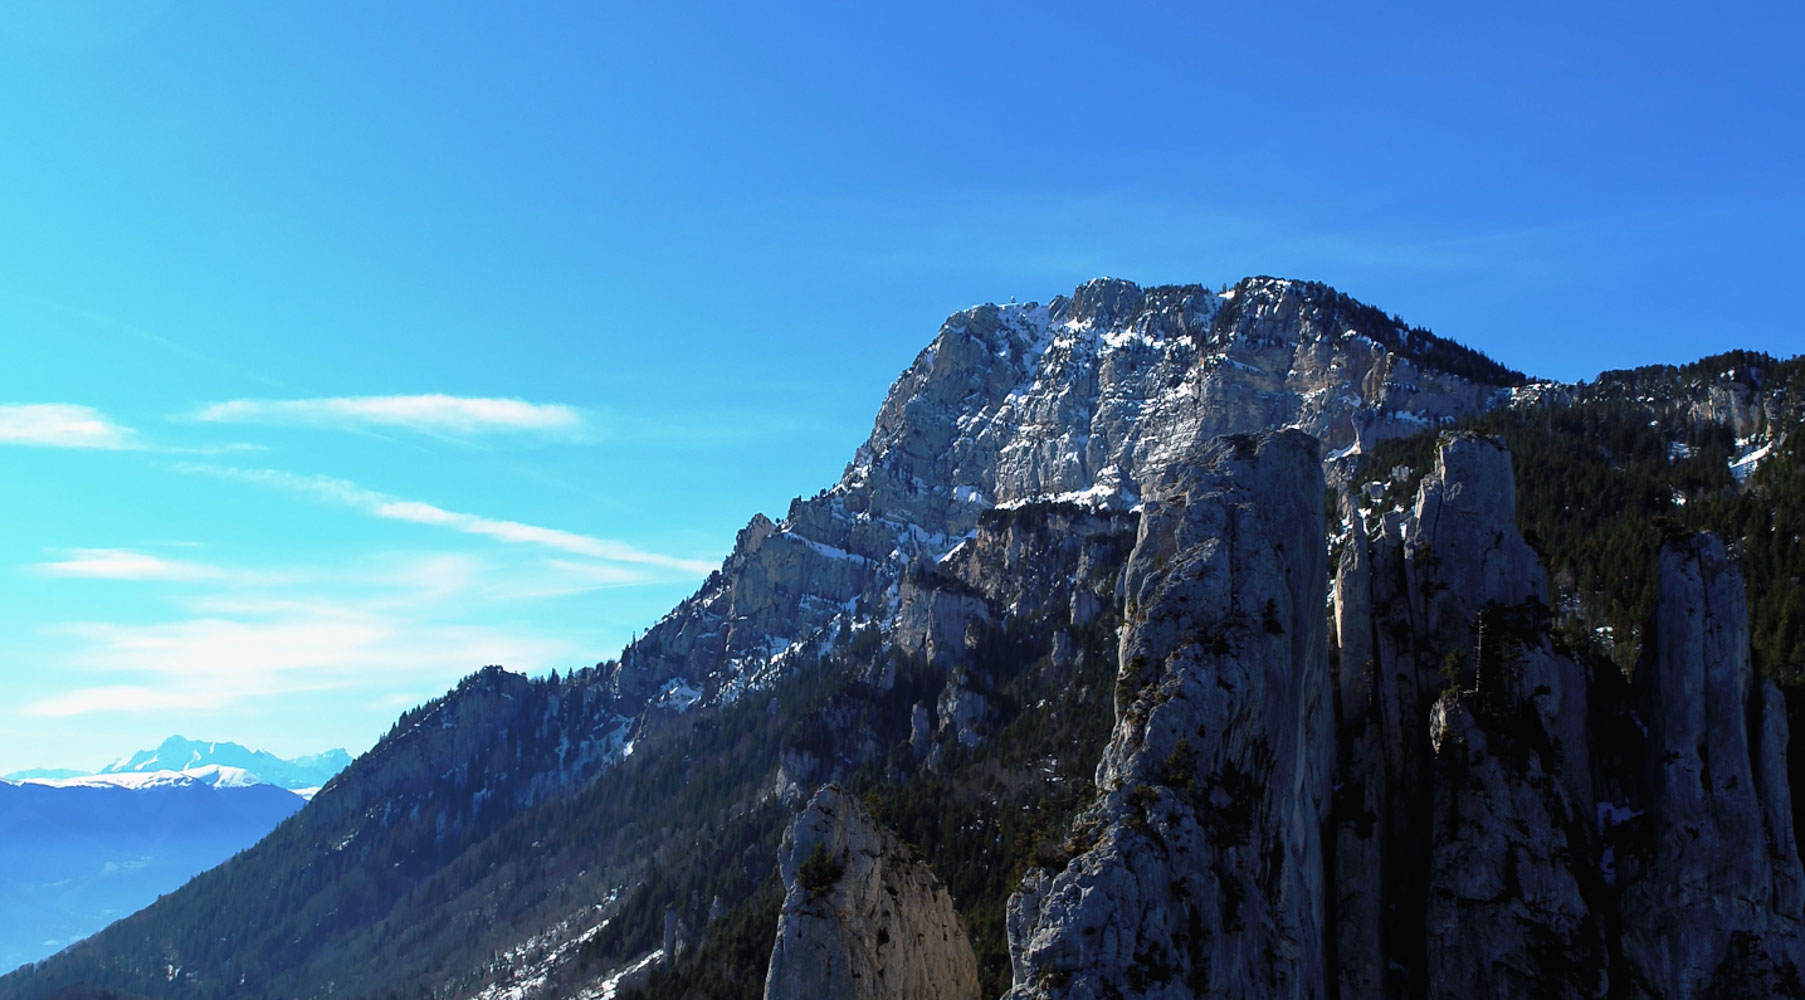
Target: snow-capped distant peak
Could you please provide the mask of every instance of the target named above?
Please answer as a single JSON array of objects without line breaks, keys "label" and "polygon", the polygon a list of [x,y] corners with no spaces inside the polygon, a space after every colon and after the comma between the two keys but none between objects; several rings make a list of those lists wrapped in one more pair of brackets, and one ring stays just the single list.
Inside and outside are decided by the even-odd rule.
[{"label": "snow-capped distant peak", "polygon": [[190,740],[178,735],[167,739],[154,750],[142,750],[128,757],[123,757],[101,770],[100,774],[170,772],[191,771],[212,765],[245,770],[267,783],[290,789],[322,786],[351,761],[343,749],[286,760],[263,750],[252,750],[233,742]]},{"label": "snow-capped distant peak", "polygon": [[202,785],[217,788],[238,788],[271,784],[246,769],[222,765],[206,765],[189,769],[121,772],[68,778],[50,778],[28,779],[22,783],[66,788],[75,787],[112,787],[135,790],[163,787],[179,787]]}]

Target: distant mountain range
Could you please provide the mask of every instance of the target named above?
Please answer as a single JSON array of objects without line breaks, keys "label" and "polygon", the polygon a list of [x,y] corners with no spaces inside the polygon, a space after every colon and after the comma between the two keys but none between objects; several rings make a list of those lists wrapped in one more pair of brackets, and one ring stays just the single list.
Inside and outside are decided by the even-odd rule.
[{"label": "distant mountain range", "polygon": [[253,751],[238,743],[192,740],[175,734],[154,749],[138,751],[93,771],[63,768],[40,768],[13,772],[0,777],[12,781],[60,780],[88,776],[190,771],[211,766],[242,770],[267,784],[291,790],[316,790],[351,763],[351,756],[341,747],[321,753],[286,759],[262,750]]},{"label": "distant mountain range", "polygon": [[191,741],[177,736],[155,749],[123,757],[94,774],[70,769],[36,769],[10,774],[0,787],[0,971],[39,960],[137,910],[254,843],[294,812],[351,760],[342,748],[289,761],[233,743]]},{"label": "distant mountain range", "polygon": [[253,751],[235,742],[204,742],[173,735],[154,750],[142,751],[116,761],[101,770],[98,774],[118,774],[165,770],[185,770],[211,765],[219,765],[246,770],[270,784],[289,789],[319,788],[352,762],[349,754],[342,748],[286,760],[263,750]]}]

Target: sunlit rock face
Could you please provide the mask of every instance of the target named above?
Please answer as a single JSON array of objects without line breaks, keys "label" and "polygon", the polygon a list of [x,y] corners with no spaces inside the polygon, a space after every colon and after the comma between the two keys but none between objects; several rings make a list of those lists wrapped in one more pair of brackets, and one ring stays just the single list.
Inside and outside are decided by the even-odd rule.
[{"label": "sunlit rock face", "polygon": [[888,831],[881,827],[855,798],[835,785],[824,786],[800,813],[785,837],[779,862],[786,893],[765,985],[766,999],[817,998],[824,1000],[977,1000],[979,995],[976,959],[964,927],[941,881]]},{"label": "sunlit rock face", "polygon": [[[1800,968],[1801,877],[1784,774],[1785,714],[1777,690],[1751,679],[1742,582],[1715,540],[1677,541],[1664,552],[1652,651],[1633,684],[1595,675],[1551,636],[1543,568],[1516,530],[1512,465],[1502,443],[1469,435],[1447,437],[1408,509],[1344,512],[1329,620],[1335,639],[1333,668],[1311,613],[1323,597],[1281,582],[1329,579],[1313,534],[1316,464],[1280,436],[1218,440],[1147,489],[1138,542],[1125,570],[1117,728],[1098,770],[1099,800],[1075,822],[1064,868],[1030,871],[1009,906],[1012,998],[1125,996],[1386,997],[1789,995]],[[1631,746],[1594,746],[1593,719],[1647,728]]]},{"label": "sunlit rock face", "polygon": [[[1212,436],[1291,427],[1318,438],[1332,473],[1363,447],[1507,402],[1514,375],[1426,332],[1414,330],[1321,284],[1255,277],[1216,293],[1198,285],[1143,287],[1104,277],[1045,303],[983,305],[955,314],[888,391],[869,438],[833,488],[793,503],[782,521],[753,518],[718,574],[640,639],[614,668],[612,683],[629,715],[675,677],[695,682],[713,697],[732,697],[774,672],[773,659],[859,621],[887,621],[899,611],[899,583],[911,565],[937,560],[971,534],[985,510],[1049,498],[1122,511]],[[907,605],[913,631],[934,611]]]},{"label": "sunlit rock face", "polygon": [[1322,536],[1322,478],[1317,441],[1297,432],[1214,440],[1151,483],[1140,534],[1126,571],[1127,627],[1122,639],[1116,728],[1098,770],[1099,800],[1076,822],[1083,848],[1060,873],[1035,872],[1012,901],[1009,918],[1015,997],[1323,996],[1326,990],[1325,872],[1320,834],[1327,809],[1333,732],[1323,609],[1327,576]]}]

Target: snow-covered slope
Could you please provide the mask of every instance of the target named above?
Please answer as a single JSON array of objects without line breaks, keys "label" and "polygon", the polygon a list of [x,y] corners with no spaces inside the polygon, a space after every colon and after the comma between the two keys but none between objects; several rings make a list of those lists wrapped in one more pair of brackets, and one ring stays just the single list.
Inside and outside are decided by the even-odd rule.
[{"label": "snow-covered slope", "polygon": [[137,790],[198,786],[218,788],[237,788],[274,784],[243,768],[214,764],[180,770],[157,770],[108,773],[61,778],[44,778],[28,779],[19,783],[61,788],[119,788]]}]

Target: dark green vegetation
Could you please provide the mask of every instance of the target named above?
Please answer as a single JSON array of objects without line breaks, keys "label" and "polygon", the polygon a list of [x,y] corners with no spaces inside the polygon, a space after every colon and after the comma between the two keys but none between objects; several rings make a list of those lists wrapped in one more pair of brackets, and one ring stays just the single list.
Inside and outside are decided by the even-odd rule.
[{"label": "dark green vegetation", "polygon": [[[1732,547],[1747,581],[1755,668],[1790,689],[1805,685],[1805,436],[1805,359],[1780,360],[1737,351],[1681,367],[1662,366],[1607,374],[1563,400],[1481,414],[1453,426],[1502,438],[1510,449],[1515,469],[1519,528],[1549,569],[1552,600],[1568,633],[1587,633],[1624,669],[1633,669],[1656,595],[1655,559],[1663,540],[1677,533],[1711,531]],[[1381,443],[1364,460],[1359,480],[1389,480],[1385,504],[1407,502],[1432,460],[1439,431]],[[1732,411],[1757,428],[1753,435],[1787,435],[1740,487],[1729,469],[1739,450]],[[1391,481],[1392,470],[1402,465],[1412,472]]]},{"label": "dark green vegetation", "polygon": [[824,844],[818,844],[798,868],[797,883],[812,897],[823,895],[839,883],[844,874],[844,866],[841,861],[829,856]]},{"label": "dark green vegetation", "polygon": [[[1788,750],[1790,787],[1805,788],[1805,568],[1805,357],[1781,361],[1759,353],[1733,352],[1679,367],[1661,366],[1603,374],[1596,382],[1534,405],[1482,414],[1445,429],[1380,444],[1365,459],[1355,481],[1387,480],[1384,506],[1408,502],[1431,463],[1439,434],[1467,428],[1504,439],[1514,458],[1518,527],[1549,571],[1555,641],[1563,651],[1591,665],[1594,744],[1632,757],[1643,736],[1631,719],[1627,682],[1640,658],[1657,597],[1657,559],[1662,543],[1684,534],[1708,530],[1727,544],[1745,576],[1753,666],[1782,686],[1793,737]],[[1730,463],[1755,442],[1776,441],[1771,451],[1741,483],[1731,474]],[[1608,831],[1620,856],[1632,849],[1633,822]],[[1793,796],[1795,829],[1805,829],[1805,796]]]}]

